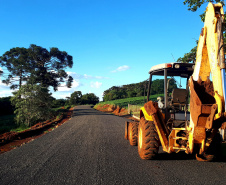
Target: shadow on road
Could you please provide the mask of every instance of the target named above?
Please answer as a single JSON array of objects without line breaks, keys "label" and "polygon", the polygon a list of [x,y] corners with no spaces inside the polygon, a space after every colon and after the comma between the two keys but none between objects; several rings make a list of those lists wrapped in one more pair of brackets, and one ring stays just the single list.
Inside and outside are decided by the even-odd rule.
[{"label": "shadow on road", "polygon": [[[160,153],[157,155],[155,160],[196,160],[196,158],[194,154],[187,154],[184,152],[172,153],[170,154],[166,153],[162,152],[164,153]],[[226,161],[226,159],[224,157],[220,157],[211,162],[221,162],[225,163]]]},{"label": "shadow on road", "polygon": [[104,113],[96,110],[94,109],[75,109],[73,112],[73,116],[72,114],[73,118],[75,116],[80,116],[95,115],[114,115],[109,113]]}]

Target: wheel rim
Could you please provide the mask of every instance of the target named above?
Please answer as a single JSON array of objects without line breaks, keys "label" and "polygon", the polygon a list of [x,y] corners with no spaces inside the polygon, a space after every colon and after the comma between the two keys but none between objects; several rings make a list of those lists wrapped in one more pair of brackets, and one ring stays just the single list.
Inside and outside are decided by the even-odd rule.
[{"label": "wheel rim", "polygon": [[140,127],[139,132],[138,136],[139,134],[139,148],[142,148],[142,129]]},{"label": "wheel rim", "polygon": [[133,139],[132,138],[132,135],[131,128],[129,128],[129,140]]}]

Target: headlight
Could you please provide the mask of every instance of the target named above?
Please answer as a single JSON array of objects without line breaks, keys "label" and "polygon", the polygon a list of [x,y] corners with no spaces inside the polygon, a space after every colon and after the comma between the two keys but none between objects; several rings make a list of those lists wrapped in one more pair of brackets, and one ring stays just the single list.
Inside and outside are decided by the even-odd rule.
[{"label": "headlight", "polygon": [[178,68],[176,69],[180,68],[180,65],[179,64],[175,64],[175,68]]}]

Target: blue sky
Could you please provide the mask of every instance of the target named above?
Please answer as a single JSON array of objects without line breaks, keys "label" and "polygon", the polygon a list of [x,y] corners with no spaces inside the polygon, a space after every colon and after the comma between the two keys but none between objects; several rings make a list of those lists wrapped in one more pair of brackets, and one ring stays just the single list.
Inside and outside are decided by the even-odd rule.
[{"label": "blue sky", "polygon": [[[188,52],[195,46],[195,42],[199,37],[200,32],[203,25],[199,16],[205,10],[206,4],[202,8],[196,12],[187,11],[187,6],[183,5],[183,0],[160,1],[142,0],[31,0],[0,0],[0,20],[1,24],[0,35],[0,55],[14,47],[24,47],[28,48],[30,44],[35,44],[49,49],[51,47],[58,47],[61,51],[65,51],[72,55],[74,63],[73,68],[65,70],[74,77],[74,81],[72,89],[60,88],[58,92],[53,92],[53,96],[57,98],[65,98],[75,91],[82,91],[83,94],[88,93],[94,93],[101,98],[103,91],[113,86],[119,86],[127,84],[140,82],[148,78],[148,72],[151,66],[162,63],[173,62]],[[11,95],[10,89],[0,82],[0,97]]]}]

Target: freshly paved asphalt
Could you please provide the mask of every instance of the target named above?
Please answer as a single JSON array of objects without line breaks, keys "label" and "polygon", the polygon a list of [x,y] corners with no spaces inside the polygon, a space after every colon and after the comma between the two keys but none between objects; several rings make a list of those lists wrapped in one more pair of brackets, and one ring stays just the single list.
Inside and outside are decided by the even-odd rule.
[{"label": "freshly paved asphalt", "polygon": [[74,111],[73,118],[58,128],[29,143],[8,152],[0,155],[0,185],[11,184],[19,185],[34,184],[101,184],[105,185],[112,184],[202,184],[226,184],[226,162],[200,162],[185,154],[177,154],[171,155],[161,152],[156,160],[141,160],[138,155],[137,147],[130,146],[128,141],[124,139],[124,123],[126,118],[119,117],[97,111],[87,106],[78,106]]}]

